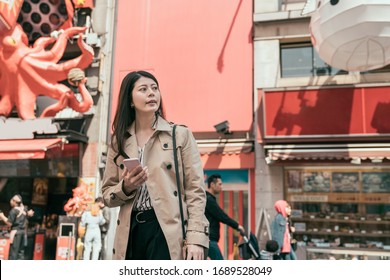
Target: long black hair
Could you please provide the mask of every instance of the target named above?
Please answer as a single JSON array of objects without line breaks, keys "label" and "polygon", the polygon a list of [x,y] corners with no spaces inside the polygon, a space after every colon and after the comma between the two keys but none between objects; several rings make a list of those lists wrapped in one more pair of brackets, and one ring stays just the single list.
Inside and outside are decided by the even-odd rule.
[{"label": "long black hair", "polygon": [[[151,73],[144,71],[135,71],[127,74],[122,81],[120,89],[118,103],[116,112],[112,126],[113,133],[111,137],[111,145],[113,149],[117,152],[117,156],[114,158],[115,162],[118,156],[128,157],[124,151],[124,145],[125,141],[130,135],[127,130],[132,124],[135,120],[135,108],[131,106],[133,99],[132,92],[134,88],[135,83],[142,77],[150,78],[159,86],[157,79]],[[157,118],[159,114],[161,117],[165,118],[162,102],[162,98],[160,96],[160,105],[158,109],[155,114]]]}]

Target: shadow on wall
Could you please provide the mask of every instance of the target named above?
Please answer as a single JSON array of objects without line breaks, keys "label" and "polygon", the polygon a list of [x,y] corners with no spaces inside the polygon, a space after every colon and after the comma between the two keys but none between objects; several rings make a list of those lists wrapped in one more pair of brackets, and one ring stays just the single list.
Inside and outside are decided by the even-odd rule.
[{"label": "shadow on wall", "polygon": [[378,102],[375,108],[372,119],[371,124],[372,127],[379,133],[389,133],[390,131],[390,123],[388,120],[387,122],[389,115],[390,117],[390,102]]}]

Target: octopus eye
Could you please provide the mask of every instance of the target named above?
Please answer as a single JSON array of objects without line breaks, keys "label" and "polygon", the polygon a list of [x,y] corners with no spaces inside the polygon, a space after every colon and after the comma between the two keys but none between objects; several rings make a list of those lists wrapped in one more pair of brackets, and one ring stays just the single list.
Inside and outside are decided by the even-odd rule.
[{"label": "octopus eye", "polygon": [[330,0],[331,5],[334,6],[338,4],[339,2],[339,0]]}]

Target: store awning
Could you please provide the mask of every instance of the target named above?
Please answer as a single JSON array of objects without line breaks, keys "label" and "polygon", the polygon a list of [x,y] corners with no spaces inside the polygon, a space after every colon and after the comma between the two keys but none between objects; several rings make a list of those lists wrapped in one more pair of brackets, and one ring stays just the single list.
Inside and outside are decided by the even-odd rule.
[{"label": "store awning", "polygon": [[225,139],[221,140],[197,140],[198,147],[201,157],[202,162],[205,169],[240,169],[244,168],[247,169],[254,168],[255,164],[254,150],[254,146],[253,142],[245,139]]},{"label": "store awning", "polygon": [[382,143],[372,143],[368,144],[334,144],[312,145],[307,145],[303,144],[299,145],[264,145],[266,160],[272,161],[283,160],[366,160],[368,159],[374,162],[380,162],[384,159],[390,159],[390,144]]},{"label": "store awning", "polygon": [[60,146],[62,142],[62,138],[54,138],[50,139],[23,139],[13,140],[0,140],[0,160],[6,160],[29,159],[41,159],[45,158],[46,152],[50,149]]}]

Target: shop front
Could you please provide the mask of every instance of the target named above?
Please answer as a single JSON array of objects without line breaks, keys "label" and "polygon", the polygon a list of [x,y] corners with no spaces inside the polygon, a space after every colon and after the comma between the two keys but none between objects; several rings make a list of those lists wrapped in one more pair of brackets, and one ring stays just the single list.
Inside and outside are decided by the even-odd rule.
[{"label": "shop front", "polygon": [[[0,208],[7,217],[10,210],[10,200],[13,195],[20,194],[23,200],[23,204],[34,211],[34,215],[30,218],[25,232],[24,255],[19,257],[26,259],[55,259],[58,233],[59,217],[65,215],[64,206],[68,200],[73,195],[72,190],[79,184],[80,168],[81,170],[80,153],[83,143],[68,143],[62,138],[44,138],[38,139],[0,140]],[[7,247],[7,240],[9,236],[9,227],[1,223],[1,241],[5,245],[1,248]],[[1,258],[7,258],[4,253]]]},{"label": "shop front", "polygon": [[285,167],[285,197],[291,203],[294,210],[292,217],[293,224],[296,228],[295,237],[302,245],[307,247],[307,258],[312,259],[334,258],[339,259],[387,259],[390,255],[390,170],[388,166],[341,166],[334,165],[326,167],[311,166],[299,167]]},{"label": "shop front", "polygon": [[390,130],[384,116],[388,110],[390,98],[387,87],[346,87],[334,87],[314,89],[264,91],[261,95],[264,110],[260,126],[263,157],[271,173],[276,171],[280,175],[272,187],[275,193],[276,185],[280,185],[281,198],[290,202],[293,208],[292,222],[296,230],[294,237],[299,241],[299,259],[388,259],[390,254],[390,147],[388,140]]}]

